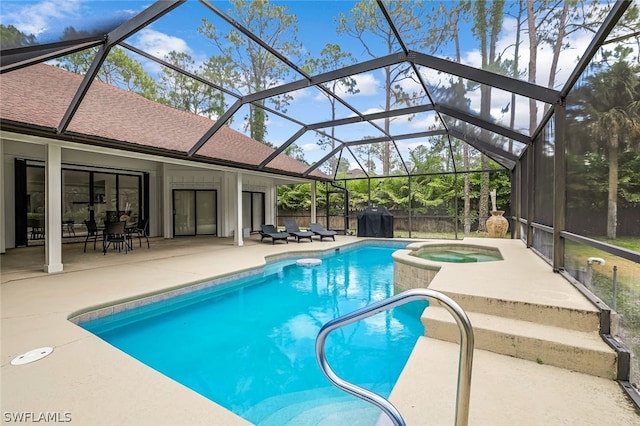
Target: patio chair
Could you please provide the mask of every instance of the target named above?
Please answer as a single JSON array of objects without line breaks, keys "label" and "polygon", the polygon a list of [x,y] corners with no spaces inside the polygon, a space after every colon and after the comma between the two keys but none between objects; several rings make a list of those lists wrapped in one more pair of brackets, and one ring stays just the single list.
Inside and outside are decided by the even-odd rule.
[{"label": "patio chair", "polygon": [[310,231],[301,231],[298,226],[295,220],[290,218],[284,220],[285,226],[285,231],[295,238],[299,244],[301,238],[308,238],[312,242],[312,237],[314,233]]},{"label": "patio chair", "polygon": [[99,230],[95,221],[96,220],[85,220],[84,223],[87,229],[87,233],[84,244],[84,252],[86,252],[86,248],[88,240],[93,240],[94,244],[94,251],[96,248],[96,244],[99,234]]},{"label": "patio chair", "polygon": [[44,228],[43,219],[39,218],[27,218],[27,224],[28,228],[31,228],[31,239],[41,239],[45,237],[45,233]]},{"label": "patio chair", "polygon": [[109,246],[113,246],[114,249],[117,248],[119,253],[124,246],[125,254],[128,252],[129,244],[129,239],[126,233],[125,228],[126,223],[118,221],[119,222],[106,222],[105,227],[103,243],[103,255],[106,255]]},{"label": "patio chair", "polygon": [[148,248],[150,247],[148,236],[148,219],[140,219],[133,227],[129,228],[129,232],[131,237],[137,236],[139,240],[139,247],[141,247],[141,239],[143,236],[146,240]]},{"label": "patio chair", "polygon": [[275,241],[279,240],[283,240],[288,244],[289,233],[285,232],[279,232],[274,225],[271,224],[261,225],[261,229],[260,233],[262,242],[266,238],[272,238],[272,244],[275,244]]},{"label": "patio chair", "polygon": [[335,236],[337,233],[336,231],[330,230],[325,229],[323,226],[317,223],[312,223],[311,222],[310,227],[311,230],[314,234],[319,236],[321,241],[326,237],[331,237],[335,242]]}]

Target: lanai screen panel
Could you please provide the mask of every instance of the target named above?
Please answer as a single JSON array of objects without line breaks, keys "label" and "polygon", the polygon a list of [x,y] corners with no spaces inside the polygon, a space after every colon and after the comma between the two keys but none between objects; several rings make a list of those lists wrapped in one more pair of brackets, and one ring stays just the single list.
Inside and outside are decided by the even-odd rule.
[{"label": "lanai screen panel", "polygon": [[[247,92],[241,84],[229,84],[241,80],[238,72],[233,66],[233,58],[224,58],[224,53],[221,49],[222,41],[219,45],[205,34],[205,28],[202,20],[206,18],[210,21],[215,18],[211,12],[199,2],[188,1],[163,16],[125,40],[126,45],[145,53],[153,57],[196,75],[214,84],[222,87],[238,97]],[[142,63],[145,70],[155,79],[160,82],[166,69],[152,59],[146,58]],[[215,20],[217,30],[225,34],[231,31],[230,26]]]},{"label": "lanai screen panel", "polygon": [[400,156],[395,144],[391,141],[369,143],[353,146],[349,146],[354,155],[365,168],[366,173],[373,176],[393,176],[406,175],[408,171],[403,160]]},{"label": "lanai screen panel", "polygon": [[[331,152],[336,147],[341,143],[332,139],[321,133],[313,131],[306,131],[298,137],[286,147],[284,151],[278,155],[274,161],[289,156],[296,158],[310,166],[314,164]],[[336,161],[328,159],[320,164],[319,170],[331,176],[332,176],[331,170]],[[281,144],[276,148],[281,148]],[[288,139],[285,143],[289,143]]]},{"label": "lanai screen panel", "polygon": [[479,127],[466,123],[461,124],[453,119],[449,125],[450,118],[442,115],[446,122],[453,137],[459,138],[487,155],[502,164],[502,166],[507,168],[512,169],[518,157],[527,146],[524,144],[494,133],[486,131]]},{"label": "lanai screen panel", "polygon": [[290,17],[284,16],[280,19],[271,19],[268,14],[256,14],[257,10],[264,7],[275,13],[283,7],[281,3],[269,3],[249,2],[245,4],[237,2],[206,2],[204,8],[210,12],[198,15],[203,19],[196,30],[210,41],[211,50],[207,52],[207,57],[232,69],[231,78],[225,81],[225,86],[232,86],[244,96],[300,79],[302,75],[291,67],[284,56],[293,57],[299,56],[301,47],[296,41],[296,27],[289,22]]},{"label": "lanai screen panel", "polygon": [[[528,33],[526,2],[506,1],[501,9],[498,2],[472,2],[468,5],[454,1],[439,2],[425,2],[424,13],[419,15],[420,25],[415,28],[416,39],[424,42],[409,48],[476,68],[482,68],[524,81],[532,81],[544,87],[562,88],[611,7],[611,2],[589,3],[588,7],[577,7],[570,2],[535,3],[533,13],[535,33]],[[532,76],[528,66],[529,48],[533,41],[539,44],[536,74]],[[479,30],[475,23],[483,18],[489,24]],[[403,15],[391,15],[396,25],[401,25]],[[491,56],[491,38],[495,34],[495,53]],[[483,56],[480,43],[483,36],[487,46]],[[396,2],[383,0],[387,6]],[[553,73],[554,55],[557,65]]]},{"label": "lanai screen panel", "polygon": [[[326,92],[315,86],[301,88],[276,97],[269,97],[264,100],[264,105],[273,109],[294,120],[307,124],[311,124],[349,117],[354,115],[355,113],[329,93]],[[267,112],[268,116],[273,114]]]},{"label": "lanai screen panel", "polygon": [[636,236],[640,225],[640,186],[637,172],[640,168],[640,130],[634,117],[633,105],[640,101],[640,85],[638,81],[637,66],[640,42],[640,35],[637,31],[639,18],[628,10],[580,78],[567,98],[567,132],[566,229],[572,232],[591,237],[612,239],[625,236]]},{"label": "lanai screen panel", "polygon": [[[332,71],[354,63],[359,63],[400,51],[400,47],[392,31],[375,2],[338,1],[297,1],[277,2],[287,7],[289,13],[295,16],[298,30],[296,37],[309,57],[319,62],[316,66],[306,68],[313,74]],[[302,56],[298,59],[288,56],[296,65],[302,68],[309,64],[305,62],[306,57]]]},{"label": "lanai screen panel", "polygon": [[631,5],[625,12],[623,16],[618,22],[607,38],[605,44],[607,50],[615,48],[625,47],[630,48],[636,53],[636,60],[640,52],[637,47],[640,42],[640,35],[637,30],[639,17],[638,16],[636,8],[640,7],[640,0],[632,0]]},{"label": "lanai screen panel", "polygon": [[366,121],[358,121],[360,122],[333,127],[334,128],[329,127],[321,129],[326,132],[330,132],[330,129],[334,129],[333,135],[346,143],[353,142],[360,142],[368,140],[375,140],[388,137],[384,132],[382,128]]},{"label": "lanai screen panel", "polygon": [[[205,64],[199,64],[189,56],[176,52],[171,52],[164,56],[164,60],[169,66],[154,61],[133,51],[119,47],[114,47],[110,52],[98,75],[98,79],[123,89],[132,91],[167,106],[211,119],[211,125],[223,115],[226,110],[238,100],[238,95],[215,82],[217,79],[215,70],[211,69]],[[101,77],[116,69],[118,62],[122,57],[123,49],[126,55],[145,69],[155,84],[150,83],[146,77],[122,75],[129,80],[122,79],[116,80]]]},{"label": "lanai screen panel", "polygon": [[533,149],[534,157],[535,179],[533,188],[534,194],[534,222],[549,226],[553,226],[554,199],[554,189],[553,185],[554,181],[555,129],[555,120],[551,120],[545,127],[539,138],[535,141]]},{"label": "lanai screen panel", "polygon": [[[392,136],[401,138],[406,135],[410,135],[419,133],[439,131],[444,131],[444,125],[438,114],[431,109],[430,111],[418,112],[410,114],[404,114],[394,115],[388,118],[388,128],[389,132]],[[385,119],[374,120],[380,127],[385,128]]]},{"label": "lanai screen panel", "polygon": [[452,149],[449,138],[445,135],[420,138],[413,138],[396,142],[411,174],[425,174],[445,172],[454,172],[457,165],[457,161],[452,154],[458,154],[456,149]]},{"label": "lanai screen panel", "polygon": [[121,1],[97,2],[86,2],[66,1],[49,4],[44,4],[40,1],[6,1],[0,2],[0,12],[3,24],[9,23],[27,36],[23,39],[15,39],[15,43],[11,43],[6,39],[2,41],[2,48],[12,48],[29,45],[36,45],[66,41],[80,40],[90,37],[96,36],[100,37],[116,28],[142,11],[149,4],[141,2]]},{"label": "lanai screen panel", "polygon": [[[287,115],[282,115],[266,111],[258,107],[253,106],[253,111],[260,111],[265,117],[265,122],[266,126],[264,136],[264,142],[276,149],[285,143],[299,131],[302,129],[303,125],[300,121],[290,119]],[[246,135],[250,132],[249,123],[248,119],[252,109],[249,105],[243,105],[233,116],[228,125],[235,130]]]},{"label": "lanai screen panel", "polygon": [[[496,88],[425,67],[420,67],[420,71],[428,86],[429,92],[433,98],[435,103],[461,113],[499,125],[504,128],[513,130],[525,136],[530,135],[530,122],[531,110],[529,98]],[[540,101],[534,100],[535,109],[533,115],[537,127],[543,117],[547,104]],[[488,115],[482,116],[482,105],[484,97],[489,98],[488,109]]]}]

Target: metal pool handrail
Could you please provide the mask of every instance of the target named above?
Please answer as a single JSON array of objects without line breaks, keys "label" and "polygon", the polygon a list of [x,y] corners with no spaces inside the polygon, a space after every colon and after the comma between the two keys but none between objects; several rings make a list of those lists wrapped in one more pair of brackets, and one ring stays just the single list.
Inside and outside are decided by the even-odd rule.
[{"label": "metal pool handrail", "polygon": [[391,402],[375,393],[344,380],[335,374],[327,362],[324,346],[329,333],[341,327],[415,300],[427,300],[431,298],[438,300],[452,315],[456,321],[460,330],[460,355],[459,359],[455,422],[455,426],[466,426],[468,422],[474,339],[472,326],[466,314],[456,302],[444,294],[434,290],[419,288],[405,291],[389,298],[362,308],[327,322],[320,330],[316,340],[316,356],[321,369],[327,378],[336,386],[344,391],[375,405],[388,415],[395,425],[402,426],[406,424],[402,416]]}]

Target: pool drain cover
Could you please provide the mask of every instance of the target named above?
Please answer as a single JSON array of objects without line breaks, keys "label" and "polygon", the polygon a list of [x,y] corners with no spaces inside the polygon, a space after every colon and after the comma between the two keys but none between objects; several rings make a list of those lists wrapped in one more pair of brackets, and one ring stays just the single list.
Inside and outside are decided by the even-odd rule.
[{"label": "pool drain cover", "polygon": [[313,266],[318,265],[322,263],[322,259],[312,258],[301,258],[303,259],[298,259],[296,262],[297,265],[302,266]]},{"label": "pool drain cover", "polygon": [[12,365],[21,365],[30,363],[41,359],[47,356],[53,352],[53,347],[43,347],[41,348],[34,349],[16,357],[11,362]]}]

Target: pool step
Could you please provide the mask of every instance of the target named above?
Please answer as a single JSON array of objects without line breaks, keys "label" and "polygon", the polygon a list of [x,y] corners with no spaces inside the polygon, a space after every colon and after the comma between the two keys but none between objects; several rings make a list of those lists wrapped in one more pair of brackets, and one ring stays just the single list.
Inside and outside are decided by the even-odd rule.
[{"label": "pool step", "polygon": [[250,410],[254,413],[265,408],[269,412],[274,404],[280,408],[260,420],[258,424],[262,426],[312,425],[323,426],[331,426],[339,424],[348,424],[352,426],[369,426],[377,423],[381,414],[379,409],[361,400],[346,394],[339,397],[323,397],[310,399],[307,391],[270,398]]},{"label": "pool step", "polygon": [[[473,326],[476,348],[531,361],[563,368],[604,378],[615,379],[617,370],[617,354],[600,338],[596,328],[590,332],[543,324],[468,310],[463,306]],[[448,311],[435,302],[422,314],[422,321],[428,337],[451,342],[458,342],[460,333],[457,324]]]},{"label": "pool step", "polygon": [[540,324],[585,332],[597,332],[600,328],[600,319],[598,310],[588,310],[565,307],[558,304],[549,304],[535,303],[469,294],[463,294],[446,291],[444,292],[460,305],[465,311],[476,312]]}]

